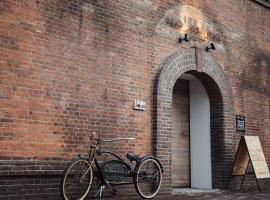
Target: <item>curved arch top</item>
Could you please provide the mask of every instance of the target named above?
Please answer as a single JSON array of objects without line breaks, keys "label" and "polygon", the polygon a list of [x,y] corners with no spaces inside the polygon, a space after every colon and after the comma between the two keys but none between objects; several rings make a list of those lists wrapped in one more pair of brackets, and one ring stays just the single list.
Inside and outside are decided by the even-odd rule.
[{"label": "curved arch top", "polygon": [[[202,56],[198,56],[200,50],[196,48],[190,48],[188,49],[184,49],[175,53],[164,59],[161,65],[158,80],[157,94],[167,93],[171,91],[175,83],[183,73],[194,70],[205,73],[211,77],[217,84],[224,99],[228,103],[231,108],[232,106],[232,102],[230,85],[226,75],[223,70],[221,66],[215,61],[209,53],[201,51]],[[197,60],[201,58],[200,62]],[[200,65],[202,66],[197,66]]]},{"label": "curved arch top", "polygon": [[[171,147],[172,114],[172,93],[175,83],[181,76],[183,74],[190,71],[195,72],[201,72],[198,74],[204,74],[211,78],[217,87],[221,97],[221,100],[218,106],[214,110],[219,113],[217,118],[221,119],[222,128],[216,128],[213,132],[213,137],[218,138],[218,142],[220,145],[217,152],[223,155],[218,155],[220,159],[213,167],[217,167],[218,169],[213,178],[217,180],[214,181],[214,187],[220,188],[224,188],[229,175],[230,166],[232,161],[224,158],[229,157],[233,157],[232,143],[233,137],[233,106],[230,85],[227,77],[222,68],[209,53],[205,52],[201,49],[194,47],[187,49],[183,49],[176,52],[163,60],[155,80],[153,104],[153,128],[154,152],[164,165],[165,172],[164,173],[164,178],[167,183],[171,183],[171,171],[170,167],[171,157]],[[168,192],[171,190],[170,184],[166,184],[163,189]]]}]

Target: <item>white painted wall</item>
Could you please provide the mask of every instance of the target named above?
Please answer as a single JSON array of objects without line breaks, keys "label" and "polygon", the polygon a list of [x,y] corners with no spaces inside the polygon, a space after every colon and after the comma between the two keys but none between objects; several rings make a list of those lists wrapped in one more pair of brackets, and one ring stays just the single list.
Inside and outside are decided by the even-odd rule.
[{"label": "white painted wall", "polygon": [[210,129],[210,103],[209,98],[206,91],[204,87],[199,80],[194,78],[190,80],[190,143],[191,165],[191,188],[208,189],[212,189],[212,179],[211,156]]}]

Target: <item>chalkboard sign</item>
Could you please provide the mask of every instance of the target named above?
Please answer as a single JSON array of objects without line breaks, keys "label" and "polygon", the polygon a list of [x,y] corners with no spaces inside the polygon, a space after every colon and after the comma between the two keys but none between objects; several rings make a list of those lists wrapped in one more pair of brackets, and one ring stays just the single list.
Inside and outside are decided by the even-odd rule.
[{"label": "chalkboard sign", "polygon": [[[240,187],[241,189],[246,175],[249,163],[251,160],[251,165],[255,174],[256,181],[258,188],[261,194],[261,188],[258,179],[261,179],[270,178],[270,175],[267,163],[264,156],[260,141],[258,136],[241,136],[241,137],[238,148],[235,158],[232,171],[232,176],[243,176],[242,182]],[[229,180],[228,184],[228,186],[230,182]]]},{"label": "chalkboard sign", "polygon": [[270,178],[270,175],[268,167],[258,136],[242,136],[239,144],[234,163],[233,168],[232,175],[238,176],[242,176],[245,175],[248,165],[249,161],[251,160],[255,175],[257,179]]},{"label": "chalkboard sign", "polygon": [[238,149],[236,154],[233,168],[232,175],[237,176],[244,176],[246,172],[249,162],[250,158],[248,152],[246,144],[244,140],[244,137],[242,137],[239,144]]},{"label": "chalkboard sign", "polygon": [[259,138],[258,136],[245,136],[245,140],[249,154],[254,170],[255,174],[258,179],[266,178],[270,178],[270,175],[267,163],[260,143]]}]

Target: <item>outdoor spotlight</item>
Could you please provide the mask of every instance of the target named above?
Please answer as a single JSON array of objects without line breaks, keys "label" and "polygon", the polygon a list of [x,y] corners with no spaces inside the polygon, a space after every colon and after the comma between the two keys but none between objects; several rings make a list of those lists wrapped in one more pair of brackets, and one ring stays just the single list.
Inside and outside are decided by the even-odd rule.
[{"label": "outdoor spotlight", "polygon": [[188,42],[189,40],[188,33],[185,33],[184,36],[180,36],[179,39],[179,43],[182,43],[183,41]]},{"label": "outdoor spotlight", "polygon": [[215,50],[216,48],[213,43],[210,43],[210,47],[209,45],[207,46],[206,46],[205,50],[207,51],[211,50],[209,49]]}]

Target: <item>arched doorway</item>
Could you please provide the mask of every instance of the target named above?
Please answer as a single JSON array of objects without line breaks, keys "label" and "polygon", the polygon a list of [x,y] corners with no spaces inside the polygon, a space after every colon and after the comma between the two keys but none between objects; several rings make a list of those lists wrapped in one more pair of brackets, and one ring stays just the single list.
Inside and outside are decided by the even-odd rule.
[{"label": "arched doorway", "polygon": [[[207,88],[209,92],[209,84],[206,89],[201,81],[192,74],[198,75],[198,72],[193,72],[191,73],[184,73],[176,82],[173,89],[172,104],[172,128],[171,132],[172,136],[171,149],[172,149],[171,156],[171,164],[172,184],[173,188],[183,188],[212,189],[212,181],[211,136],[211,112],[210,105],[216,104],[211,98],[211,103],[207,92]],[[218,91],[210,91],[220,97],[216,98],[217,99],[222,100]]]},{"label": "arched doorway", "polygon": [[191,48],[177,52],[164,60],[159,72],[156,77],[154,85],[153,112],[153,127],[154,151],[164,166],[164,177],[163,192],[170,193],[173,187],[172,160],[173,151],[172,150],[173,141],[172,134],[173,125],[172,118],[173,89],[178,80],[185,74],[190,74],[195,77],[204,88],[209,98],[210,106],[210,151],[211,161],[210,165],[211,173],[211,187],[216,188],[224,188],[228,179],[230,173],[233,156],[232,144],[233,118],[233,109],[230,90],[229,83],[222,69],[207,52],[203,52],[198,56],[197,48]]}]

